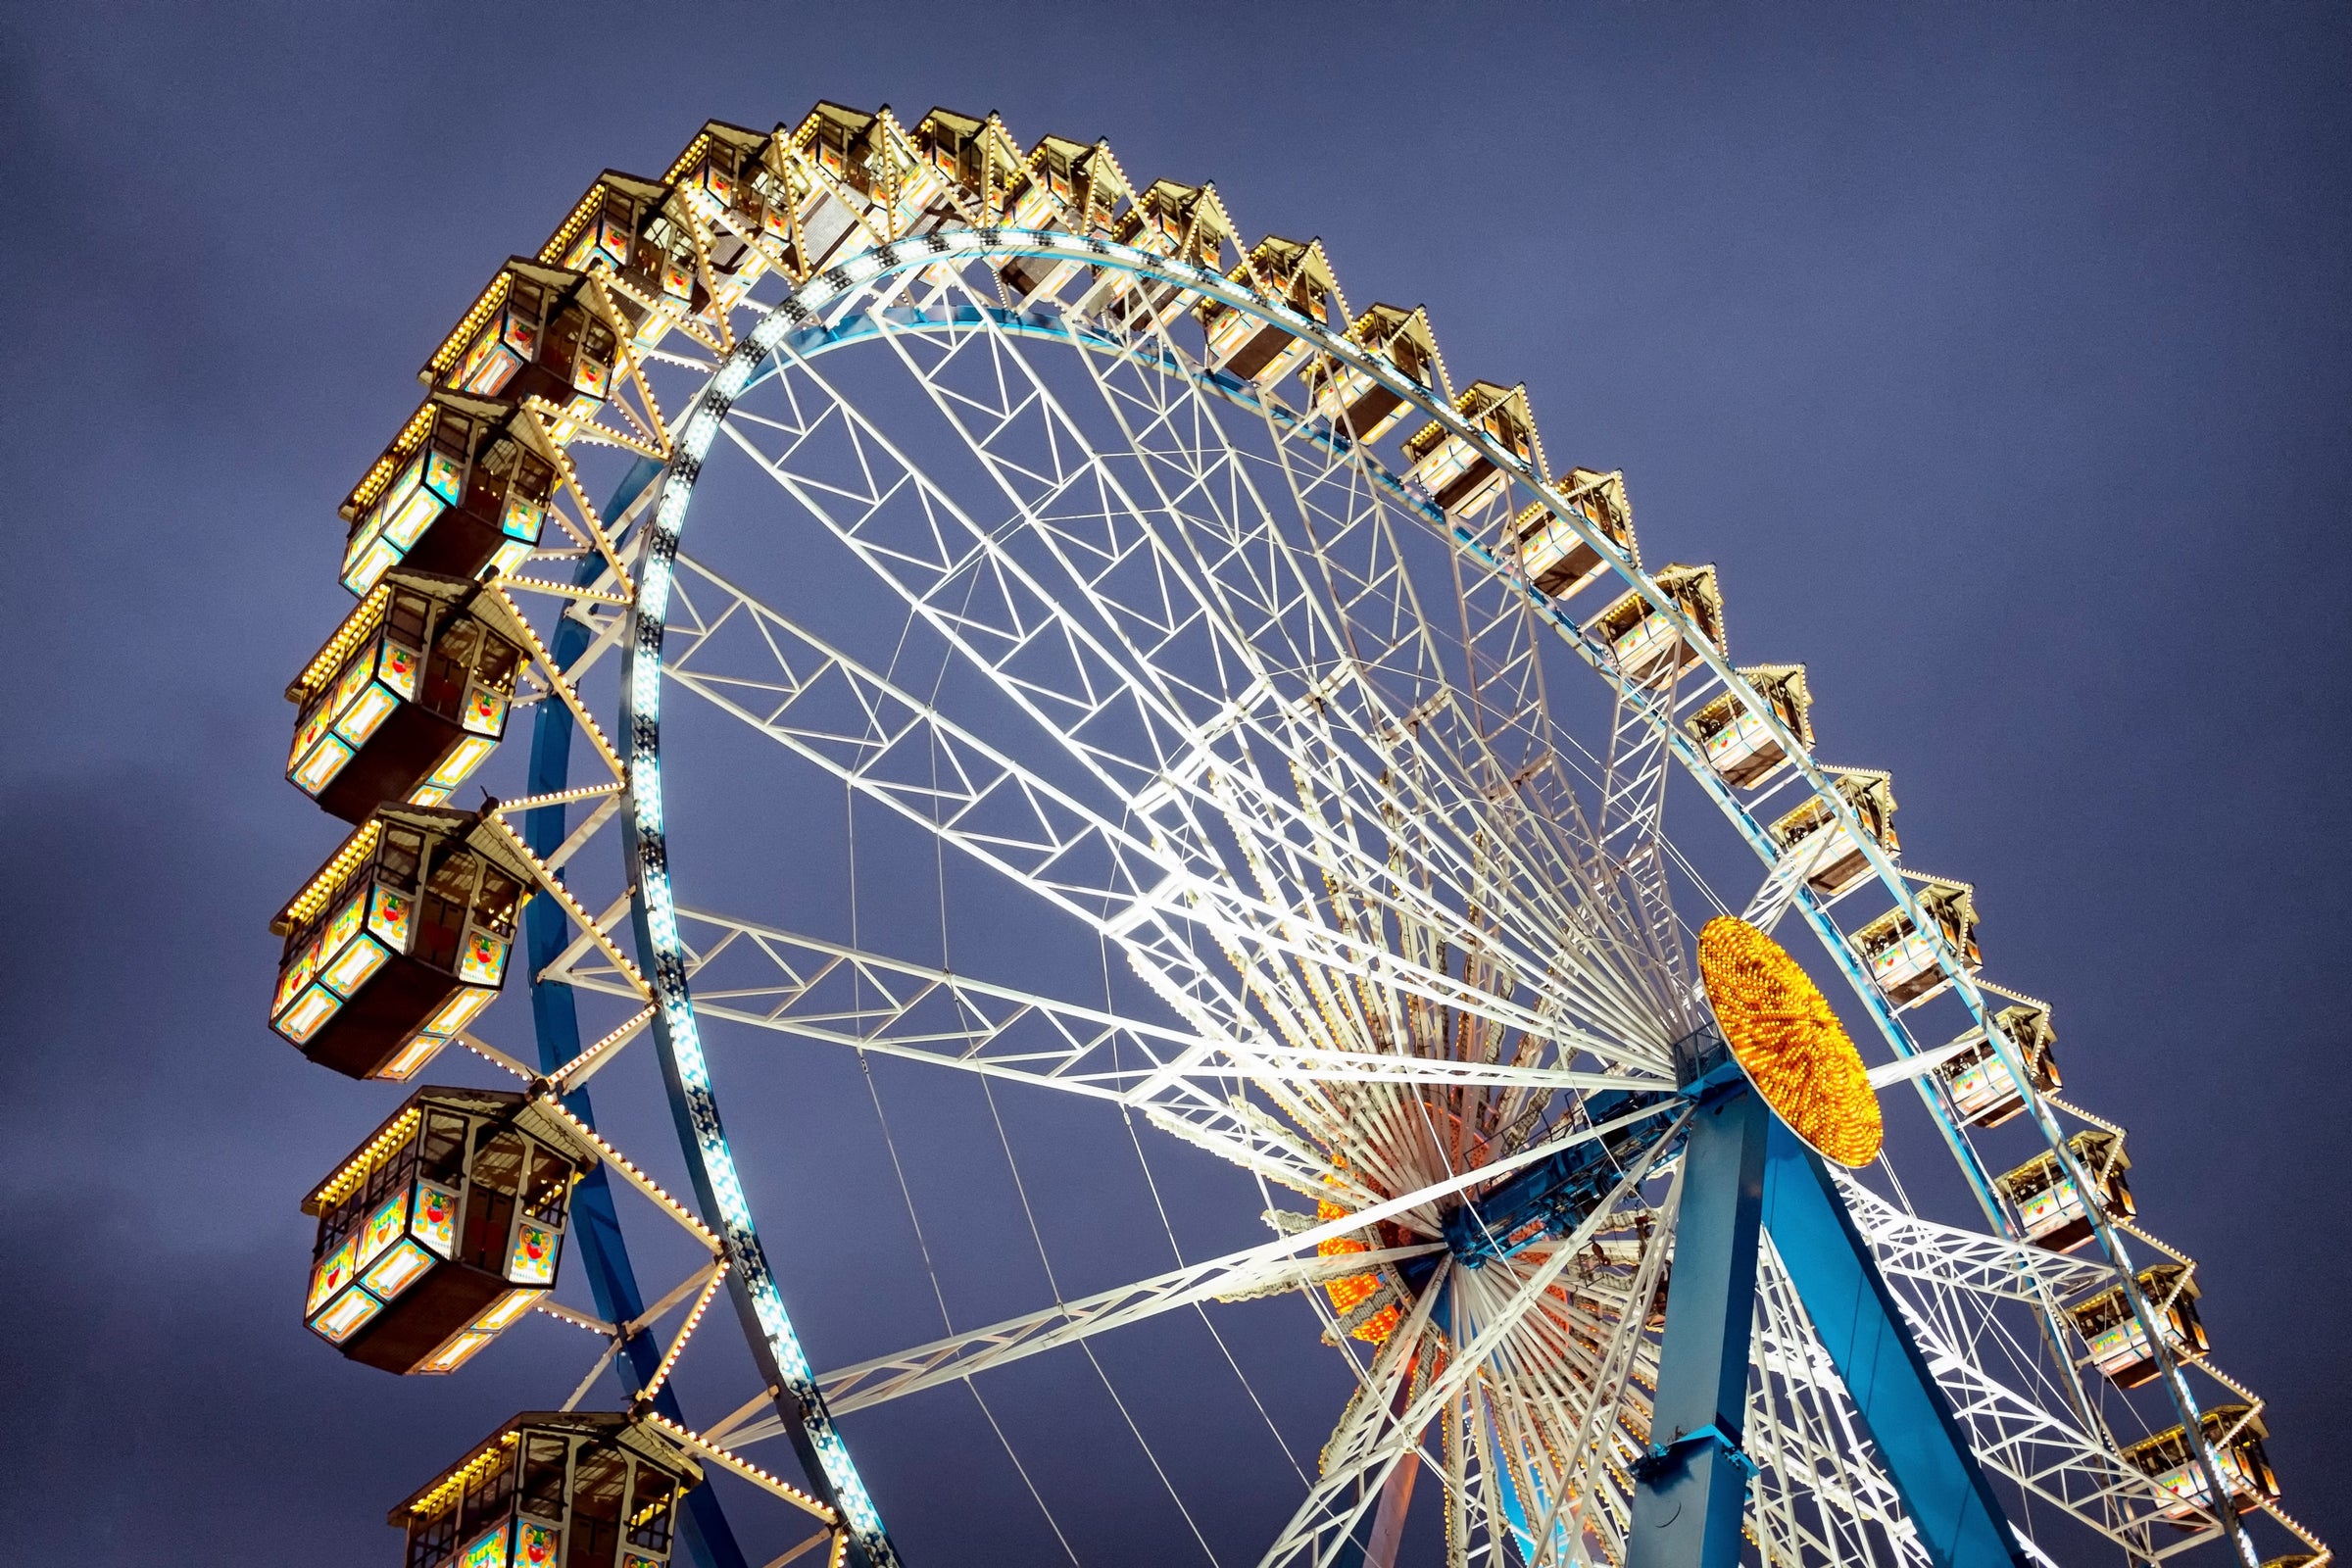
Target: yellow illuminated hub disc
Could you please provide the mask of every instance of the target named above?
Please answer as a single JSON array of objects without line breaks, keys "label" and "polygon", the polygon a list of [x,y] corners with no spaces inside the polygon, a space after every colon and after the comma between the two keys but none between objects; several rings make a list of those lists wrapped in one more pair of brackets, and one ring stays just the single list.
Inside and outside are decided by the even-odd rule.
[{"label": "yellow illuminated hub disc", "polygon": [[1818,988],[1793,959],[1764,932],[1734,916],[1711,919],[1699,934],[1698,955],[1703,987],[1733,1054],[1757,1092],[1784,1123],[1820,1154],[1848,1167],[1861,1167],[1876,1157],[1883,1141],[1882,1112],[1858,1052]]}]

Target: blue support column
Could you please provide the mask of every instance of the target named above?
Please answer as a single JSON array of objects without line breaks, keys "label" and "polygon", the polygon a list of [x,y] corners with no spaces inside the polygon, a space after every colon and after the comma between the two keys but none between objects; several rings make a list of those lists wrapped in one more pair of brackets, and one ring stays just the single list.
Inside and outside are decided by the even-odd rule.
[{"label": "blue support column", "polygon": [[1751,1465],[1742,1448],[1762,1201],[1771,1112],[1735,1069],[1699,1102],[1689,1124],[1649,1456],[1637,1466],[1627,1568],[1738,1568],[1742,1544],[1741,1525]]},{"label": "blue support column", "polygon": [[[1772,1128],[1762,1216],[1813,1326],[1877,1446],[1879,1457],[1936,1568],[2027,1568],[1999,1503],[1926,1363],[1819,1157],[1776,1120]],[[1683,1284],[1679,1258],[1674,1284]]]},{"label": "blue support column", "polygon": [[[585,1271],[599,1314],[614,1323],[630,1322],[644,1310],[606,1168],[599,1164],[574,1190],[567,1229],[577,1267]],[[568,986],[538,981],[537,975],[560,956],[570,937],[564,913],[551,899],[540,898],[524,906],[523,925],[540,1071],[552,1074],[582,1050],[574,995]],[[536,708],[526,791],[531,794],[560,792],[568,786],[569,760],[576,724],[568,707],[549,700]],[[701,1568],[748,1568],[714,1491],[703,1486],[688,1494],[682,1535],[689,1557]],[[522,836],[535,855],[549,856],[561,845],[565,833],[565,808],[550,806],[524,813]],[[652,1380],[662,1350],[653,1335],[641,1332],[622,1347],[622,1380],[633,1391]],[[576,620],[564,619],[549,640],[550,652],[560,667],[585,652],[589,630]],[[643,460],[612,498],[607,515],[618,515],[660,467]],[[564,1106],[592,1128],[596,1124],[588,1091],[583,1088],[564,1098]],[[665,1386],[654,1400],[657,1412],[687,1425],[673,1391]],[[582,580],[594,577],[603,563],[592,558],[581,569]]]}]

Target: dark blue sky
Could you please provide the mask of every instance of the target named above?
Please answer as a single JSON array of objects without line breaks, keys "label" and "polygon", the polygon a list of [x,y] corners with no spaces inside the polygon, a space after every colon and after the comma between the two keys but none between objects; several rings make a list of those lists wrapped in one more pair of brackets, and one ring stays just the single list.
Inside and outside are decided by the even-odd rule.
[{"label": "dark blue sky", "polygon": [[2337,1456],[2352,1361],[2345,1111],[2347,583],[2352,409],[2352,15],[2334,6],[2048,7],[1223,6],[9,7],[0,19],[0,159],[10,212],[0,263],[18,309],[5,438],[5,1054],[0,1055],[0,1265],[12,1320],[0,1366],[14,1552],[105,1564],[396,1560],[380,1509],[538,1385],[513,1357],[464,1393],[363,1376],[308,1341],[292,1311],[308,1245],[298,1196],[368,1125],[347,1089],[271,1041],[261,1018],[274,956],[265,920],[332,837],[278,778],[289,712],[277,694],[335,614],[333,506],[417,397],[412,371],[505,254],[534,247],[600,166],[656,172],[707,116],[764,127],[816,100],[1002,112],[1017,136],[1108,136],[1131,175],[1214,179],[1245,230],[1322,235],[1352,302],[1428,301],[1455,379],[1527,380],[1553,464],[1622,467],[1652,553],[1720,564],[1736,654],[1810,663],[1825,759],[1892,768],[1909,860],[1979,884],[1988,977],[2056,1003],[2070,1096],[2130,1128],[2143,1223],[2199,1258],[2219,1363],[2268,1396],[2286,1506],[2340,1542],[2352,1541],[2352,1491]]}]

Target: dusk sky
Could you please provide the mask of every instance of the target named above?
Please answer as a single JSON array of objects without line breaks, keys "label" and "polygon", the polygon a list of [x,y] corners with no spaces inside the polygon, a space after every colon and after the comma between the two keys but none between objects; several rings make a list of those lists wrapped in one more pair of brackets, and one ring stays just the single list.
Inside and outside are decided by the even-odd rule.
[{"label": "dusk sky", "polygon": [[[0,1353],[10,1520],[0,1557],[102,1565],[397,1563],[383,1510],[515,1408],[560,1403],[581,1365],[576,1336],[500,1348],[457,1379],[396,1381],[341,1362],[298,1319],[311,1235],[300,1196],[398,1100],[307,1065],[268,1030],[272,912],[334,844],[337,829],[283,782],[287,681],[342,612],[335,506],[417,400],[414,371],[507,255],[535,248],[600,168],[656,174],[705,121],[796,122],[814,101],[1002,114],[1018,139],[1106,137],[1135,178],[1213,179],[1244,231],[1321,236],[1351,301],[1427,302],[1455,380],[1526,381],[1553,465],[1624,469],[1648,555],[1719,564],[1736,655],[1809,665],[1823,760],[1893,772],[1906,862],[1978,886],[1987,978],[2055,1004],[2069,1100],[2128,1128],[2141,1226],[2197,1259],[2216,1363],[2263,1396],[2285,1508],[2341,1546],[2352,1542],[2342,1433],[2352,1390],[2352,1122],[2343,1082],[2352,751],[2352,14],[2340,6],[1228,5],[11,5],[0,17],[0,159],[10,212],[0,265],[24,315],[0,451],[7,482],[5,1037],[0,1062],[0,1264],[14,1328]],[[855,1269],[806,1284],[817,1325],[856,1311]],[[922,1470],[881,1457],[884,1502],[923,1519]],[[1200,1562],[1190,1540],[1137,1562]]]}]

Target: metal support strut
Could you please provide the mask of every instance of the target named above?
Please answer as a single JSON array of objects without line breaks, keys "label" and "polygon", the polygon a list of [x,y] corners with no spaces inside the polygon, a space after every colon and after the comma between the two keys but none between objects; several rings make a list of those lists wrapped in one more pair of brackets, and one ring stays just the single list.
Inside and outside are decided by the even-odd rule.
[{"label": "metal support strut", "polygon": [[1636,1488],[1627,1554],[1628,1568],[1737,1568],[1748,1481],[1755,1468],[1742,1447],[1770,1111],[1731,1067],[1733,1081],[1710,1087],[1706,1077],[1690,1086],[1702,1095],[1688,1126],[1681,1206],[1675,1241],[1674,1288],[1669,1294],[1648,1456],[1635,1465]]},{"label": "metal support strut", "polygon": [[2027,1561],[1992,1491],[1819,1156],[1776,1120],[1772,1127],[1764,1187],[1763,1220],[1802,1303],[1932,1560],[1940,1568],[2026,1568]]},{"label": "metal support strut", "polygon": [[1775,1249],[1935,1568],[2028,1568],[2012,1530],[1821,1159],[1776,1117],[1712,1032],[1702,1030],[1674,1047],[1683,1091],[1698,1100],[1687,1133],[1682,1200],[1648,1454],[1638,1464],[1627,1568],[1738,1568],[1747,1489],[1756,1467],[1742,1449],[1761,1232],[1769,1225]]}]

